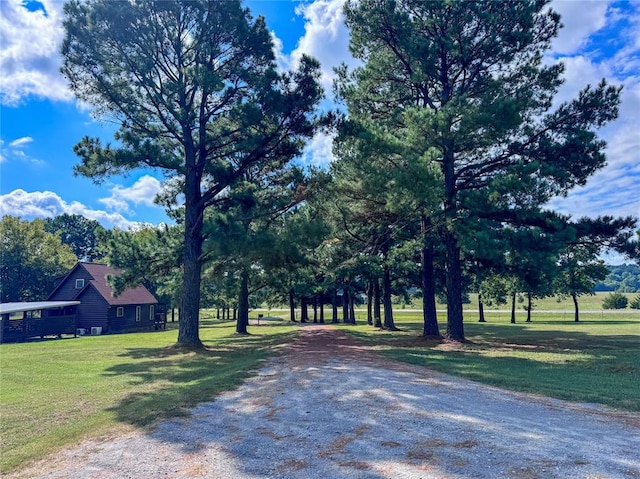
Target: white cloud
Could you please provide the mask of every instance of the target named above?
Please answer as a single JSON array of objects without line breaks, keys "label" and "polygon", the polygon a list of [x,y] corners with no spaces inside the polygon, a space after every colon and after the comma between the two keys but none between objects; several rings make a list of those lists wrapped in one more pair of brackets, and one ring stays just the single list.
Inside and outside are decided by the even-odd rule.
[{"label": "white cloud", "polygon": [[62,10],[63,2],[56,0],[40,0],[44,10],[29,11],[23,4],[22,0],[1,0],[0,5],[0,64],[0,103],[6,105],[17,105],[30,96],[60,100],[70,100],[72,96],[63,77],[59,71],[61,64],[60,48],[64,34],[62,23]]},{"label": "white cloud", "polygon": [[161,182],[152,176],[145,175],[140,178],[129,188],[118,185],[114,186],[111,191],[111,196],[107,198],[97,200],[102,203],[110,210],[128,213],[133,213],[128,204],[154,206],[154,200],[162,188]]},{"label": "white cloud", "polygon": [[551,4],[551,8],[561,15],[561,21],[564,27],[560,30],[559,34],[553,42],[552,48],[556,53],[565,54],[576,52],[586,43],[590,35],[599,30],[605,25],[608,8],[610,2],[602,0],[583,0],[579,1],[555,0]]},{"label": "white cloud", "polygon": [[[598,135],[607,142],[607,165],[589,179],[586,186],[573,189],[566,198],[555,199],[550,206],[575,217],[607,215],[640,217],[640,136],[637,131],[640,120],[640,37],[637,28],[640,24],[640,3],[626,3],[621,8],[606,2],[579,2],[559,1],[552,4],[563,16],[563,21],[567,26],[559,41],[554,44],[557,53],[564,54],[561,60],[565,65],[565,82],[559,91],[558,102],[576,98],[578,92],[588,84],[596,86],[603,77],[612,85],[624,85],[618,119],[605,126]],[[598,41],[594,41],[592,35],[597,32]]]},{"label": "white cloud", "polygon": [[9,142],[7,147],[4,146],[4,140],[0,140],[0,163],[15,160],[29,162],[35,165],[42,165],[46,162],[32,157],[24,150],[34,141],[33,137],[22,137]]},{"label": "white cloud", "polygon": [[352,67],[357,63],[348,50],[349,38],[349,33],[344,21],[343,8],[345,0],[318,0],[307,4],[302,3],[296,8],[296,12],[305,18],[305,33],[300,39],[297,46],[290,55],[289,63],[295,65],[304,53],[315,58],[320,62],[322,70],[322,83],[327,94],[331,94],[334,75],[333,68],[344,62]]},{"label": "white cloud", "polygon": [[126,230],[139,228],[142,224],[128,220],[118,213],[108,213],[103,211],[91,209],[79,202],[75,201],[68,203],[55,193],[50,191],[27,192],[21,189],[17,189],[7,194],[0,196],[0,216],[10,215],[28,219],[54,217],[64,213],[80,215],[97,221],[106,228],[117,228]]},{"label": "white cloud", "polygon": [[324,168],[328,167],[331,162],[333,161],[332,146],[334,136],[323,132],[321,132],[316,134],[306,146],[301,158],[304,164]]},{"label": "white cloud", "polygon": [[23,137],[12,141],[10,144],[11,147],[18,148],[22,146],[30,143],[34,141],[32,137]]}]

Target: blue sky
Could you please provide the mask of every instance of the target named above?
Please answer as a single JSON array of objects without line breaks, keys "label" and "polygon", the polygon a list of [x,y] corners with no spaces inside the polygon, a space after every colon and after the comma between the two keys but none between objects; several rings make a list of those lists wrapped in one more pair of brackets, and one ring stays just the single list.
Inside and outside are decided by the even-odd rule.
[{"label": "blue sky", "polygon": [[[10,214],[28,219],[58,215],[63,213],[80,214],[99,221],[106,227],[130,228],[140,223],[157,224],[166,220],[163,210],[151,201],[162,186],[157,172],[139,170],[126,177],[113,177],[98,186],[86,178],[73,176],[72,169],[78,160],[71,149],[85,135],[110,139],[116,127],[92,118],[88,109],[75,101],[59,71],[61,61],[59,50],[62,37],[62,0],[23,1],[19,0],[0,0],[0,215]],[[608,165],[591,178],[588,184],[571,192],[567,198],[553,200],[552,207],[576,217],[607,214],[640,216],[640,1],[555,0],[551,6],[562,15],[564,27],[544,61],[563,61],[566,66],[565,83],[558,94],[558,103],[570,99],[587,84],[596,85],[602,77],[614,84],[624,85],[619,119],[604,128],[600,134],[608,143]],[[342,0],[320,0],[305,2],[282,0],[254,0],[246,4],[254,15],[263,14],[274,36],[278,61],[282,68],[291,67],[303,52],[316,57],[323,66],[323,81],[330,97],[333,67],[343,62],[355,65],[348,52],[348,33],[342,21]],[[319,134],[307,147],[302,161],[326,166],[331,160],[330,138]]]}]

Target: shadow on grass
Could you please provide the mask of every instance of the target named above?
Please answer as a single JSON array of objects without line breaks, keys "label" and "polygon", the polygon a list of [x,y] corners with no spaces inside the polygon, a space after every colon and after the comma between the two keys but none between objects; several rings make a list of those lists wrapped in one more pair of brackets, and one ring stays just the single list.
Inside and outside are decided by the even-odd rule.
[{"label": "shadow on grass", "polygon": [[349,334],[368,345],[376,345],[380,353],[393,359],[430,368],[485,383],[518,391],[539,393],[562,399],[583,402],[594,402],[633,411],[640,411],[640,385],[637,380],[640,369],[640,342],[637,336],[627,335],[594,335],[576,331],[537,331],[527,330],[525,325],[508,325],[468,328],[470,342],[462,344],[423,338],[415,330],[408,334],[378,333],[350,330]]},{"label": "shadow on grass", "polygon": [[269,357],[277,354],[279,347],[289,341],[295,333],[290,331],[262,336],[232,336],[216,339],[215,346],[211,346],[199,351],[183,350],[171,347],[151,348],[132,348],[122,354],[123,362],[107,369],[104,374],[108,376],[127,375],[135,390],[109,410],[115,413],[118,421],[140,427],[150,425],[159,420],[172,417],[189,415],[188,409],[199,403],[212,400],[221,392],[231,390],[241,385],[244,380]]}]

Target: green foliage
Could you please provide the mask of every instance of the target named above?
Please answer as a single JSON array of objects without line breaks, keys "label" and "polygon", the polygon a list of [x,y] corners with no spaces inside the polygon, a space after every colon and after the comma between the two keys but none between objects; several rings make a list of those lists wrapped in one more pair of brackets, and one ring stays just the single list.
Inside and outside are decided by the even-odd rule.
[{"label": "green foliage", "polygon": [[625,309],[628,304],[628,298],[624,295],[618,292],[614,292],[609,294],[603,301],[602,305],[603,309]]},{"label": "green foliage", "polygon": [[[461,302],[465,282],[463,260],[490,260],[505,265],[530,293],[542,296],[549,294],[555,252],[538,247],[535,258],[527,256],[528,248],[512,248],[507,240],[496,241],[497,251],[474,242],[477,237],[485,239],[538,226],[548,221],[542,208],[552,198],[582,184],[605,163],[604,146],[594,132],[617,116],[620,89],[604,83],[584,88],[575,99],[552,109],[553,99],[562,80],[563,65],[546,65],[541,60],[560,27],[560,17],[543,2],[533,0],[507,3],[356,0],[346,2],[345,15],[350,32],[350,49],[362,63],[352,72],[340,68],[337,93],[345,102],[351,119],[365,126],[350,136],[373,140],[371,150],[383,152],[387,165],[370,162],[389,178],[386,197],[400,198],[423,210],[445,250],[448,300],[447,336],[452,339],[464,339]],[[546,246],[548,229],[532,233],[543,240],[537,243]],[[356,148],[346,142],[348,159]],[[409,171],[408,178],[394,172]]]},{"label": "green foliage", "polygon": [[67,273],[77,262],[77,258],[70,247],[62,243],[59,235],[48,233],[45,229],[45,221],[38,219],[31,222],[10,216],[4,216],[0,222],[0,256],[1,260],[0,269],[0,296],[2,302],[23,301],[42,301],[46,299],[53,288],[55,279]]},{"label": "green foliage", "polygon": [[79,215],[71,215],[65,214],[50,218],[45,219],[45,229],[47,232],[59,235],[63,243],[70,246],[77,257],[80,261],[92,262],[98,260],[102,254],[99,250],[101,236],[105,234],[105,229],[95,220],[91,220]]},{"label": "green foliage", "polygon": [[595,291],[608,291],[631,292],[640,292],[640,266],[635,264],[624,264],[620,265],[609,265],[609,272],[604,280],[595,285]]},{"label": "green foliage", "polygon": [[640,309],[640,295],[638,295],[629,303],[629,307],[633,309]]},{"label": "green foliage", "polygon": [[74,172],[101,181],[109,175],[147,166],[161,170],[174,179],[166,183],[158,201],[171,210],[183,227],[181,310],[179,344],[199,345],[198,328],[202,267],[207,258],[202,249],[205,240],[204,221],[208,207],[215,209],[227,202],[225,191],[257,175],[269,177],[301,152],[307,139],[313,136],[320,122],[314,110],[323,96],[318,62],[306,56],[301,58],[295,71],[280,73],[275,62],[272,37],[262,17],[254,19],[239,1],[159,1],[113,2],[109,0],[71,1],[64,6],[66,36],[62,48],[63,72],[76,96],[94,107],[99,115],[113,119],[121,126],[115,136],[117,147],[87,136],[73,149],[81,160]]},{"label": "green foliage", "polygon": [[182,228],[178,226],[153,227],[149,226],[135,231],[110,230],[103,233],[102,249],[106,260],[112,267],[120,269],[123,273],[116,277],[108,278],[114,289],[118,294],[128,287],[134,287],[142,283],[162,302],[172,307],[179,307],[181,271],[180,262],[180,255],[184,237]]}]

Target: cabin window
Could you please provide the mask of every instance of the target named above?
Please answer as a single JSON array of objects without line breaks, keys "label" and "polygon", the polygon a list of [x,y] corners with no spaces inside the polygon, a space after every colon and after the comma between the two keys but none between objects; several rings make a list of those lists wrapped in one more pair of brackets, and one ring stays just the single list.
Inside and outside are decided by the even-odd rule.
[{"label": "cabin window", "polygon": [[136,321],[140,321],[141,317],[141,306],[136,306],[136,315],[135,319]]},{"label": "cabin window", "polygon": [[154,309],[154,305],[150,305],[150,307],[149,320],[152,321],[154,320],[154,313],[155,313]]},{"label": "cabin window", "polygon": [[76,279],[75,281],[75,285],[76,289],[80,289],[84,287],[85,283],[85,280],[83,279]]},{"label": "cabin window", "polygon": [[124,315],[124,307],[117,307],[116,312],[116,317],[123,317]]}]

